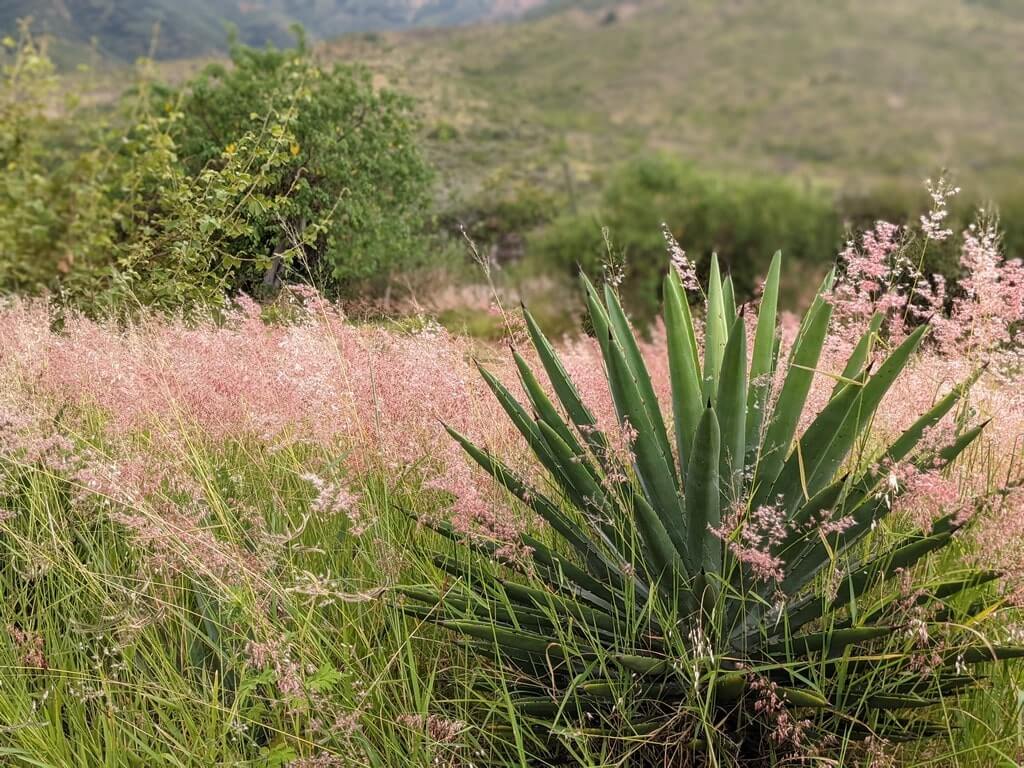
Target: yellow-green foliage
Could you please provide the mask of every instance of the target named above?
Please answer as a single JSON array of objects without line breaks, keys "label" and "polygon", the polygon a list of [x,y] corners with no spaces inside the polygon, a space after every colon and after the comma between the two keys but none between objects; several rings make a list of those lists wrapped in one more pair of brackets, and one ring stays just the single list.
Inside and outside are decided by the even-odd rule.
[{"label": "yellow-green foliage", "polygon": [[227,294],[276,289],[283,278],[310,280],[335,293],[354,279],[372,278],[414,258],[429,174],[417,150],[408,100],[385,91],[374,91],[365,72],[347,67],[320,70],[302,45],[292,51],[255,51],[236,45],[231,68],[212,67],[176,92],[155,85],[145,73],[115,113],[97,115],[52,104],[58,84],[44,52],[26,31],[20,43],[9,41],[3,88],[4,110],[0,155],[7,168],[0,196],[0,289],[20,291],[55,290],[63,300],[94,313],[118,313],[138,304],[174,311],[220,303]]}]

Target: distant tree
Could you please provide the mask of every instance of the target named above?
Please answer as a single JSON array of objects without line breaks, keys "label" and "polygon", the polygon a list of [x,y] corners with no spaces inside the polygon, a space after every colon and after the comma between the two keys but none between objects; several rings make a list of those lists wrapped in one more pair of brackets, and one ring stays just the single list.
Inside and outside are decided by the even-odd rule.
[{"label": "distant tree", "polygon": [[310,280],[329,292],[338,292],[356,280],[378,276],[415,260],[420,253],[419,236],[431,175],[416,145],[416,125],[408,99],[388,90],[375,88],[366,69],[339,64],[325,70],[316,64],[300,33],[298,47],[290,50],[258,50],[233,43],[230,66],[212,64],[176,95],[180,117],[171,130],[180,159],[193,177],[227,167],[244,142],[273,143],[282,148],[272,159],[242,172],[264,174],[259,188],[238,202],[245,211],[246,231],[236,255],[236,288],[271,292],[286,278]]}]

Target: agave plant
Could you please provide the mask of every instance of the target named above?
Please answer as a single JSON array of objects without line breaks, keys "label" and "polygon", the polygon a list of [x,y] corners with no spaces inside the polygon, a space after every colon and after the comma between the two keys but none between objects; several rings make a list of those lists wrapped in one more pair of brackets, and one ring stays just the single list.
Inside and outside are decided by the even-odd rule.
[{"label": "agave plant", "polygon": [[[482,375],[542,466],[549,487],[534,488],[497,457],[449,429],[468,454],[547,525],[515,543],[522,556],[502,561],[500,543],[464,537],[442,523],[434,528],[457,545],[436,563],[445,575],[442,586],[404,588],[405,611],[453,631],[484,660],[474,686],[480,701],[493,703],[487,730],[508,740],[519,761],[592,762],[596,753],[665,765],[669,752],[760,759],[774,751],[847,744],[861,738],[916,739],[937,732],[927,708],[974,685],[973,664],[1021,656],[1024,648],[988,645],[970,625],[989,613],[996,599],[983,586],[999,574],[947,564],[940,576],[929,575],[928,565],[953,542],[961,521],[949,516],[920,531],[888,519],[899,487],[889,482],[886,467],[905,461],[929,468],[956,460],[984,428],[961,423],[956,438],[940,449],[918,447],[924,433],[956,408],[973,381],[962,382],[890,444],[878,444],[869,428],[878,406],[921,343],[927,327],[917,329],[873,366],[881,318],[877,316],[852,352],[825,405],[797,435],[831,322],[830,275],[806,314],[780,374],[777,301],[781,257],[776,253],[765,283],[749,354],[746,321],[735,305],[732,284],[712,261],[702,354],[684,289],[674,272],[664,282],[664,314],[672,407],[663,411],[635,336],[614,290],[599,291],[583,278],[592,326],[602,351],[607,381],[629,448],[616,450],[614,437],[601,431],[550,343],[527,311],[527,328],[551,388],[545,389],[523,356],[514,353],[527,405],[483,368]],[[775,517],[774,534],[757,539],[756,555],[779,567],[767,578],[743,538],[766,509]]]}]

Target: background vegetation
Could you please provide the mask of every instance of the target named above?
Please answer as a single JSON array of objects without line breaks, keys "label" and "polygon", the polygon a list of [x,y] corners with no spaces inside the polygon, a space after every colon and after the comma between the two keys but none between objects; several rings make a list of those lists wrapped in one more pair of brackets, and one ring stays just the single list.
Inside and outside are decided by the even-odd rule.
[{"label": "background vegetation", "polygon": [[[579,764],[590,766],[836,761],[840,765],[1006,768],[1024,763],[1024,681],[1020,664],[989,664],[1024,654],[1024,396],[1018,383],[1024,366],[1024,198],[1021,194],[1024,16],[1011,0],[853,2],[614,0],[264,0],[0,1],[0,342],[0,763],[21,766],[236,765],[301,768]],[[408,29],[509,15],[518,23]],[[284,30],[298,19],[320,38],[313,44]],[[483,473],[439,424],[461,436]],[[935,181],[944,166],[965,192]],[[599,284],[573,288],[579,266]],[[812,304],[802,325],[786,310]],[[749,610],[749,632],[727,626]]]},{"label": "background vegetation", "polygon": [[[649,316],[657,301],[651,277],[663,269],[656,225],[665,222],[705,275],[711,251],[718,251],[746,295],[754,279],[745,266],[763,267],[785,233],[789,268],[810,274],[832,261],[848,234],[879,220],[914,221],[930,205],[919,179],[947,167],[964,190],[950,213],[957,232],[971,221],[978,206],[994,204],[1001,213],[1005,249],[1014,256],[1024,243],[1017,177],[1024,154],[1019,141],[1019,38],[1024,22],[1012,6],[987,2],[828,4],[795,15],[779,4],[644,1],[560,4],[373,5],[390,20],[375,20],[373,34],[353,35],[315,47],[315,64],[327,72],[334,61],[367,63],[376,90],[384,86],[415,99],[416,142],[434,173],[432,206],[408,201],[427,226],[396,216],[394,241],[381,223],[361,215],[362,247],[376,252],[358,267],[309,269],[330,293],[349,277],[361,277],[360,295],[410,299],[413,306],[426,304],[456,326],[492,333],[485,306],[455,307],[447,294],[453,285],[478,282],[462,233],[464,228],[485,258],[504,268],[493,273],[511,297],[528,287],[556,306],[579,308],[564,286],[572,268],[608,254],[601,226],[631,275],[628,305]],[[36,103],[32,127],[45,114],[47,174],[25,173],[36,187],[60,167],[73,188],[97,185],[97,134],[127,135],[142,115],[121,95],[128,71],[114,59],[93,57],[90,72],[67,72]],[[147,72],[147,81],[171,85],[166,94],[240,83],[206,71],[204,61],[175,59]],[[270,9],[300,16],[321,36],[330,34],[332,13],[346,30],[358,30],[361,5],[329,2]],[[520,23],[387,33],[392,23],[427,23],[444,9],[445,23],[525,10]],[[205,149],[186,148],[190,179],[200,160],[241,141],[245,127],[236,119],[207,133]],[[52,244],[66,215],[43,215],[9,228]],[[54,274],[66,254],[31,259],[34,287],[77,282]],[[258,290],[266,256],[245,252],[248,276],[223,282],[231,289]],[[36,209],[54,212],[74,207],[85,230],[88,210],[104,210],[93,200],[52,200]],[[67,4],[68,11],[126,23],[133,16],[116,7]],[[250,250],[274,251],[272,217],[266,211]],[[392,270],[406,251],[432,254],[422,271]],[[929,265],[952,278],[956,256],[932,251]],[[160,128],[177,141],[200,122],[183,115],[181,128]],[[50,27],[49,53],[57,53],[70,28]],[[150,34],[139,29],[112,36],[142,46]],[[308,109],[303,125],[319,120],[344,116]],[[303,218],[293,212],[285,217],[293,242]],[[404,181],[410,192],[423,171],[412,163]],[[250,114],[265,115],[280,107],[271,96]],[[75,108],[61,102],[61,91],[81,95]],[[177,23],[206,17],[181,13],[167,17]],[[36,16],[67,18],[49,5]],[[18,7],[0,13],[12,29]],[[625,204],[645,222],[621,212]],[[257,40],[242,27],[242,40]]]},{"label": "background vegetation", "polygon": [[1,0],[0,5],[0,33],[14,34],[17,19],[33,17],[40,35],[52,36],[58,47],[58,59],[67,64],[82,60],[91,50],[128,62],[140,56],[174,59],[226,51],[225,32],[229,26],[237,29],[242,41],[259,47],[268,43],[287,45],[291,40],[290,27],[299,23],[324,38],[356,31],[460,24],[518,14],[528,8],[544,5],[544,0],[293,0],[258,0],[242,3],[223,0]]},{"label": "background vegetation", "polygon": [[144,306],[179,312],[217,305],[240,291],[268,297],[287,279],[313,281],[334,296],[356,280],[387,275],[395,266],[415,264],[430,176],[415,143],[415,124],[407,98],[373,88],[364,69],[338,65],[328,70],[314,64],[303,47],[283,52],[233,47],[230,69],[215,63],[177,90],[156,86],[144,74],[114,113],[95,115],[66,104],[71,116],[50,116],[47,98],[58,87],[51,63],[27,30],[20,42],[10,41],[5,75],[6,97],[0,149],[8,170],[0,203],[0,284],[9,291],[50,291],[61,301],[97,314]]}]

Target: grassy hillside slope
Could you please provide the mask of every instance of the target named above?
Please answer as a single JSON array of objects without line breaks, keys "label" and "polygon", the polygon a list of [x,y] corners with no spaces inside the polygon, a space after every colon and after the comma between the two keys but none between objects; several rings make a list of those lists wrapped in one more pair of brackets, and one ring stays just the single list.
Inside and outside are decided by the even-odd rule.
[{"label": "grassy hillside slope", "polygon": [[293,40],[288,28],[296,22],[306,27],[314,37],[331,37],[353,32],[421,26],[443,26],[516,15],[541,6],[546,0],[245,0],[40,0],[0,0],[0,32],[12,34],[19,19],[32,17],[35,30],[53,37],[64,59],[72,59],[94,44],[102,54],[128,61],[151,51],[155,25],[159,25],[156,56],[169,59],[204,55],[224,48],[226,24],[234,25],[244,41],[259,46],[268,41],[283,45]]},{"label": "grassy hillside slope", "polygon": [[823,4],[792,0],[648,0],[644,2],[567,3],[567,8],[523,23],[345,38],[328,46],[330,56],[368,60],[384,80],[419,96],[426,104],[435,152],[454,185],[472,188],[518,176],[566,184],[566,165],[578,184],[609,164],[650,148],[670,150],[715,168],[764,170],[822,180],[851,189],[893,179],[913,183],[945,166],[984,195],[1006,191],[1024,169],[1024,45],[1024,15],[1019,4],[1002,0],[840,0]]}]

